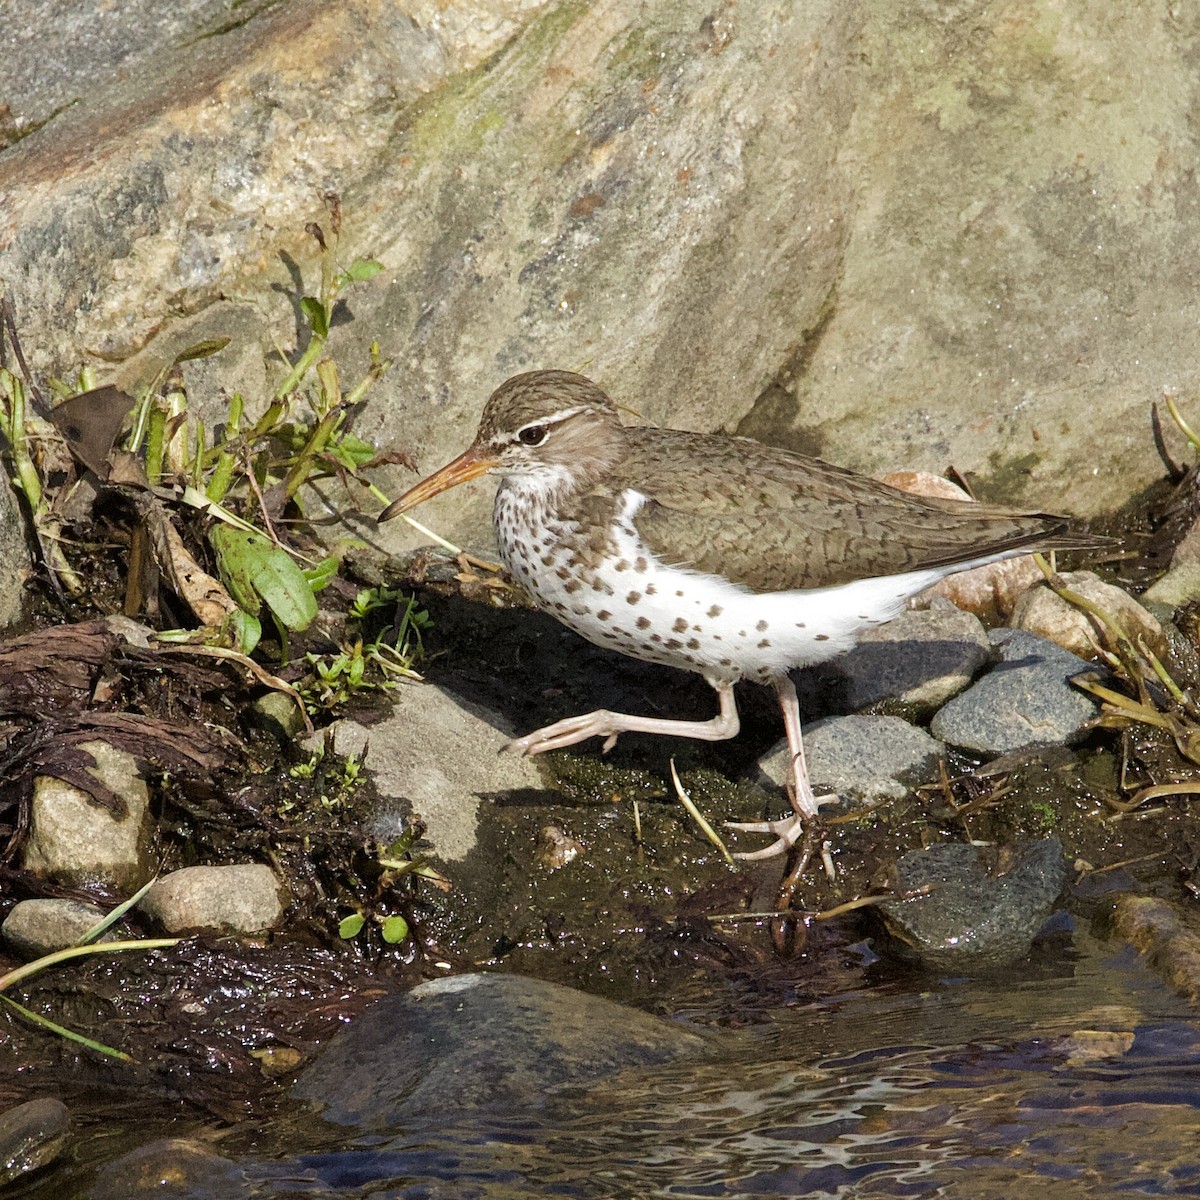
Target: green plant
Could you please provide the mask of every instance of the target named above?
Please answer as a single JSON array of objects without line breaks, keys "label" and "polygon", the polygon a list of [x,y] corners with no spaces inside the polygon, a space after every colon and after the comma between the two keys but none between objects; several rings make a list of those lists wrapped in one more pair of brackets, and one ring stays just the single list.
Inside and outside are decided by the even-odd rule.
[{"label": "green plant", "polygon": [[[347,636],[336,651],[323,654],[308,653],[305,659],[313,670],[299,687],[306,700],[321,707],[332,708],[345,703],[358,693],[374,690],[388,690],[398,686],[400,679],[420,680],[421,676],[413,669],[424,653],[423,635],[432,625],[427,611],[418,607],[415,598],[404,598],[397,589],[369,588],[359,592],[347,613]],[[368,633],[372,616],[383,609],[395,610],[395,621],[372,634]]]}]

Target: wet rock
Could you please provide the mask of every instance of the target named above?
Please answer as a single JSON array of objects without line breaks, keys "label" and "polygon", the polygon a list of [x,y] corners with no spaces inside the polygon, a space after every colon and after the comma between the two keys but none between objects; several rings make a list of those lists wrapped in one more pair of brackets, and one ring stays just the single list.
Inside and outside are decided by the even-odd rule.
[{"label": "wet rock", "polygon": [[95,1181],[87,1194],[87,1200],[182,1200],[189,1197],[219,1197],[223,1200],[246,1200],[258,1193],[258,1186],[237,1163],[219,1155],[203,1142],[182,1138],[170,1138],[151,1142],[106,1164],[97,1173]]},{"label": "wet rock", "polygon": [[999,754],[1031,745],[1063,743],[1078,735],[1097,710],[1094,701],[1069,683],[1070,677],[1093,670],[1093,665],[1030,633],[1011,629],[993,630],[988,637],[1001,660],[965,692],[949,701],[934,717],[929,728],[934,736],[947,743],[983,754]]},{"label": "wet rock", "polygon": [[189,867],[172,873],[156,881],[141,902],[140,907],[170,934],[189,932],[207,932],[217,934],[256,934],[275,928],[283,920],[284,904],[281,885],[271,868],[261,864]]},{"label": "wet rock", "polygon": [[[1060,841],[1050,838],[1020,844],[1000,852],[959,843],[944,843],[904,855],[896,864],[897,889],[909,898],[883,901],[878,908],[901,956],[915,958],[928,969],[944,973],[966,973],[1005,965],[1025,955],[1032,941],[1050,913],[1066,879],[1067,869]],[[928,887],[928,894],[911,894]]]},{"label": "wet rock", "polygon": [[95,764],[87,770],[121,802],[118,808],[108,807],[77,786],[49,776],[38,776],[34,782],[29,837],[23,849],[23,867],[41,877],[72,885],[100,882],[132,893],[152,876],[155,868],[150,849],[154,821],[149,810],[149,792],[132,755],[98,740],[79,744],[79,750],[91,755]]},{"label": "wet rock", "polygon": [[[59,898],[40,898],[20,901],[12,909],[0,927],[0,935],[11,948],[26,959],[33,959],[79,943],[84,934],[106,916],[105,910],[76,900]],[[100,936],[102,941],[116,940],[120,937],[119,923]]]},{"label": "wet rock", "polygon": [[474,974],[435,981],[378,1002],[341,1033],[299,1079],[293,1090],[296,1096],[319,1103],[327,1120],[381,1133],[397,1129],[410,1115],[453,1114],[475,1107],[515,1109],[537,1108],[558,1089],[586,1084],[628,1067],[648,1066],[706,1052],[712,1041],[669,1021],[559,985],[516,976]]},{"label": "wet rock", "polygon": [[1115,934],[1131,943],[1140,953],[1144,954],[1153,970],[1193,1005],[1200,1005],[1200,929],[1188,914],[1178,906],[1158,897],[1131,895],[1115,897],[1111,920]]},{"label": "wet rock", "polygon": [[545,870],[550,871],[558,870],[572,862],[583,852],[584,848],[580,841],[566,833],[560,825],[549,824],[539,830],[536,849],[534,856],[535,862]]},{"label": "wet rock", "polygon": [[411,814],[425,822],[426,836],[438,857],[451,862],[464,859],[476,844],[479,806],[486,800],[506,793],[545,789],[537,761],[499,752],[514,735],[498,715],[456,697],[436,686],[425,685],[406,688],[400,693],[401,705],[389,718],[368,728],[346,720],[332,726],[335,751],[360,756],[369,742],[366,763],[383,800],[367,821],[367,831],[382,842],[392,841],[404,830]]},{"label": "wet rock", "polygon": [[[896,716],[845,716],[815,722],[804,730],[805,751],[811,779],[818,792],[833,792],[844,798],[872,799],[897,798],[906,795],[911,786],[936,778],[937,763],[945,748],[923,730]],[[784,739],[759,761],[759,768],[771,783],[782,788],[788,768],[788,747]]]},{"label": "wet rock", "polygon": [[71,1121],[69,1110],[61,1101],[53,1098],[40,1098],[9,1108],[0,1114],[0,1187],[43,1168],[58,1158],[65,1146],[70,1133]]},{"label": "wet rock", "polygon": [[[1014,627],[1036,634],[1083,658],[1096,658],[1104,650],[1117,649],[1117,637],[1109,625],[1064,599],[1043,582],[1026,592],[1017,603],[1011,622]],[[1062,573],[1059,578],[1065,587],[1091,603],[1110,621],[1118,625],[1135,644],[1140,640],[1162,660],[1168,655],[1167,639],[1158,620],[1131,596],[1120,588],[1104,582],[1089,570]]]},{"label": "wet rock", "polygon": [[843,703],[857,710],[884,699],[894,699],[929,712],[966,688],[991,657],[987,634],[978,618],[938,598],[928,609],[912,609],[889,623],[866,630],[853,650],[836,661],[836,671],[846,680]]}]

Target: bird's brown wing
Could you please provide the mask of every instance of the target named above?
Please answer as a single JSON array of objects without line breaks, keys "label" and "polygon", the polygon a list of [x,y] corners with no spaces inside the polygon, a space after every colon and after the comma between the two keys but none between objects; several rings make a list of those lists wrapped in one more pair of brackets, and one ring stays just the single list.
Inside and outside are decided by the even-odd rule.
[{"label": "bird's brown wing", "polygon": [[917,497],[825,462],[744,439],[723,439],[668,430],[629,429],[629,451],[602,486],[609,498],[631,487],[649,497],[633,522],[650,550],[665,562],[723,576],[756,592],[831,586],[864,578],[952,565],[1028,546],[1047,549],[1092,544],[1089,538],[1070,532],[1064,518],[973,503]]}]

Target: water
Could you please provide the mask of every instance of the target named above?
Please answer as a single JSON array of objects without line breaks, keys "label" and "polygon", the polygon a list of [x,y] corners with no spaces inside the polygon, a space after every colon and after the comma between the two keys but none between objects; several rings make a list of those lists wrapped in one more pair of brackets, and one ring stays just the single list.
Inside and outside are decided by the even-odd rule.
[{"label": "water", "polygon": [[[453,1198],[457,1200],[511,1200],[518,1197],[944,1197],[980,1200],[1037,1195],[1060,1198],[1200,1195],[1200,1021],[1149,975],[1135,954],[1076,931],[1072,949],[1047,966],[981,982],[895,979],[817,1002],[778,1007],[762,1023],[734,1033],[730,1054],[721,1061],[673,1066],[616,1078],[585,1093],[558,1096],[538,1113],[463,1113],[455,1120],[413,1124],[387,1139],[364,1139],[297,1113],[250,1137],[245,1130],[224,1131],[210,1149],[237,1169],[193,1168],[179,1190],[131,1191],[128,1173],[118,1194],[205,1197]],[[38,1200],[89,1194],[84,1174],[67,1190],[29,1189]],[[211,1140],[218,1131],[177,1127],[173,1132]]]}]

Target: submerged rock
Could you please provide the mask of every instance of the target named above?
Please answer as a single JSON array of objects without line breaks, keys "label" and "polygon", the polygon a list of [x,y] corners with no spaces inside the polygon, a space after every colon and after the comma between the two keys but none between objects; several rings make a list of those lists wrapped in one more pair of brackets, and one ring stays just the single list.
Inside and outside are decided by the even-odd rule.
[{"label": "submerged rock", "polygon": [[896,864],[897,887],[905,898],[883,901],[878,907],[902,957],[917,959],[926,968],[944,973],[966,973],[1005,965],[1026,954],[1035,935],[1047,919],[1067,877],[1061,842],[1052,838],[1024,843],[1000,855],[963,843],[940,844],[904,855]]},{"label": "submerged rock", "polygon": [[664,1019],[560,985],[512,975],[472,974],[435,981],[378,1002],[343,1031],[301,1076],[293,1090],[296,1096],[319,1103],[327,1120],[378,1132],[392,1131],[412,1115],[453,1114],[474,1107],[528,1108],[540,1106],[555,1090],[589,1083],[625,1067],[642,1067],[706,1052],[712,1040]]},{"label": "submerged rock", "polygon": [[61,1101],[53,1098],[40,1098],[13,1107],[0,1114],[0,1187],[46,1166],[61,1154],[70,1133],[71,1121],[69,1110]]}]

